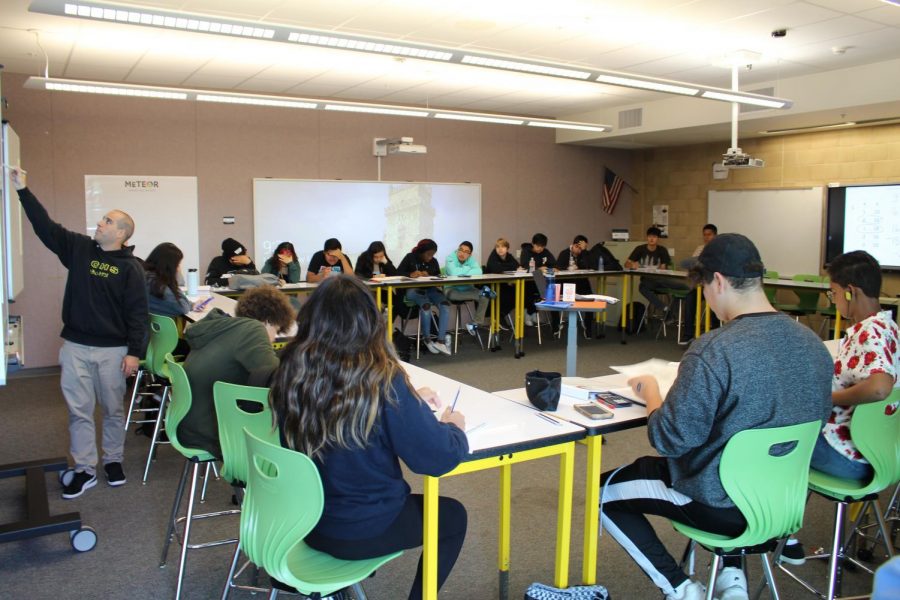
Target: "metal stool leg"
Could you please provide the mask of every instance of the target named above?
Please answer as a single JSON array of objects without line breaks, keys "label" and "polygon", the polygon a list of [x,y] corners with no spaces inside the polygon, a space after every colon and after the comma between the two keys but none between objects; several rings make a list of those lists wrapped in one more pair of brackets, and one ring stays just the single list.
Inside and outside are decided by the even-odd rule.
[{"label": "metal stool leg", "polygon": [[160,443],[159,438],[162,427],[169,391],[169,386],[165,386],[163,392],[159,410],[157,416],[145,466],[142,480],[142,484],[146,484],[148,478],[151,465],[155,454],[156,448]]},{"label": "metal stool leg", "polygon": [[178,484],[170,516],[159,566],[161,568],[165,566],[167,561],[167,553],[175,532],[176,519],[180,508],[181,499],[183,495],[186,482],[190,466],[189,461],[185,460],[181,478]]}]

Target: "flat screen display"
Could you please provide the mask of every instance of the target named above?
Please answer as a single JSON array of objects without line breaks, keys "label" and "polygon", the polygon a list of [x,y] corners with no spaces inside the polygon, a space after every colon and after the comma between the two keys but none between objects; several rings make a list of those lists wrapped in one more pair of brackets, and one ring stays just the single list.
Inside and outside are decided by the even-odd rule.
[{"label": "flat screen display", "polygon": [[826,263],[830,263],[836,256],[849,251],[863,250],[874,256],[885,270],[900,270],[900,184],[886,184],[838,187],[828,188],[828,216],[826,250]]}]

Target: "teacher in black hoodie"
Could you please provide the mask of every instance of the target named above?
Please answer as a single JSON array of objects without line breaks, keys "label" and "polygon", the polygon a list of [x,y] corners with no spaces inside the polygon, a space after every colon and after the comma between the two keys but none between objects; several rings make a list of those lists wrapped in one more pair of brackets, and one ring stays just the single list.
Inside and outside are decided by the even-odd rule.
[{"label": "teacher in black hoodie", "polygon": [[94,420],[95,405],[99,402],[103,413],[103,461],[107,482],[111,486],[122,486],[126,481],[122,466],[125,439],[123,398],[126,387],[126,378],[134,374],[145,349],[148,307],[143,269],[126,244],[134,230],[134,223],[130,216],[119,210],[108,211],[98,222],[94,237],[70,231],[52,220],[45,209],[26,186],[24,171],[12,168],[11,178],[25,212],[40,240],[54,253],[68,270],[62,310],[64,344],[60,350],[61,386],[69,411],[70,452],[75,463],[74,477],[63,489],[63,499],[75,498],[96,484],[97,453]]}]

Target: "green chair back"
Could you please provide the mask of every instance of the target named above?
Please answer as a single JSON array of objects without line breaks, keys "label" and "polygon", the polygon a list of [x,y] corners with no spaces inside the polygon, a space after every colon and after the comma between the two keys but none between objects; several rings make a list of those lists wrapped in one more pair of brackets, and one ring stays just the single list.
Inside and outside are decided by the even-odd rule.
[{"label": "green chair back", "polygon": [[806,504],[809,466],[815,441],[821,428],[821,420],[781,427],[746,430],[736,434],[729,440],[721,457],[719,476],[725,490],[747,521],[746,531],[734,538],[713,534],[675,522],[676,529],[708,548],[722,548],[727,551],[737,548],[760,545],[770,540],[786,537],[800,529]]},{"label": "green chair back", "polygon": [[161,377],[168,378],[165,367],[167,355],[174,351],[179,337],[176,323],[172,318],[151,313],[149,326],[150,336],[147,353],[145,360],[148,368],[153,374]]},{"label": "green chair back", "polygon": [[[805,312],[814,313],[818,310],[818,304],[821,296],[821,292],[817,290],[806,291],[804,290],[792,290],[798,298],[798,303],[797,307],[799,311]],[[804,282],[821,283],[823,280],[822,276],[809,274],[797,274],[792,277],[792,281]]]},{"label": "green chair back", "polygon": [[856,405],[850,424],[851,437],[855,445],[873,468],[874,476],[871,481],[861,481],[834,477],[814,470],[810,474],[810,487],[816,491],[839,500],[847,499],[856,500],[864,497],[869,494],[882,491],[900,480],[900,411],[891,411],[890,405],[900,400],[900,389],[894,389],[887,399],[879,402]]},{"label": "green chair back", "polygon": [[[273,429],[273,414],[268,402],[269,388],[264,388],[240,385],[219,381],[212,386],[218,426],[219,438],[223,461],[222,476],[228,481],[246,483],[249,470],[244,432],[245,428],[259,438],[276,445],[280,443],[278,430]],[[252,401],[261,405],[261,412],[249,413],[240,406],[239,401]]]},{"label": "green chair back", "polygon": [[324,492],[316,465],[306,455],[265,441],[245,430],[244,434],[249,466],[247,488],[242,507],[240,523],[240,547],[255,565],[264,569],[274,578],[295,588],[306,596],[316,593],[327,595],[363,580],[383,564],[403,554],[399,552],[381,557],[357,561],[344,561],[310,548],[302,541],[319,520],[324,506]]},{"label": "green chair back", "polygon": [[190,410],[192,402],[192,394],[188,378],[181,363],[176,362],[173,356],[169,353],[165,357],[166,372],[172,388],[170,393],[165,415],[165,429],[172,446],[188,459],[195,459],[200,461],[215,460],[214,456],[204,450],[185,447],[178,439],[178,427],[180,423]]}]

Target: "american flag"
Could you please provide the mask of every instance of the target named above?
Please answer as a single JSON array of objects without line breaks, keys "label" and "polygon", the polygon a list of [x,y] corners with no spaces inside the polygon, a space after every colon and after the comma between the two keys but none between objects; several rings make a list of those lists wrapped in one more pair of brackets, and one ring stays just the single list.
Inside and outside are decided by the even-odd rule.
[{"label": "american flag", "polygon": [[625,181],[608,168],[605,168],[602,203],[604,212],[612,214],[623,187],[625,185]]}]

